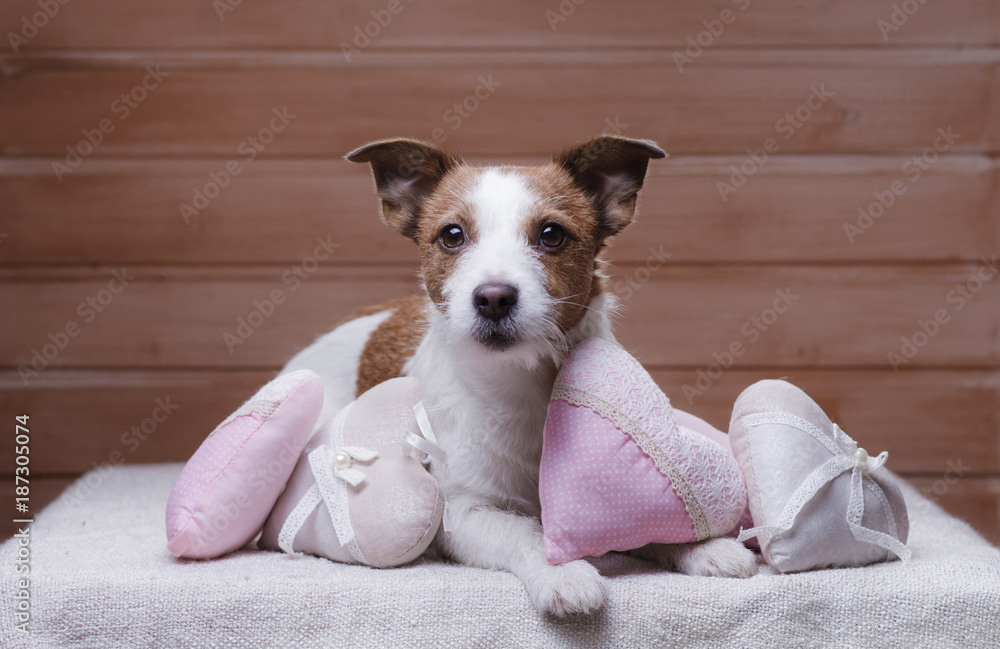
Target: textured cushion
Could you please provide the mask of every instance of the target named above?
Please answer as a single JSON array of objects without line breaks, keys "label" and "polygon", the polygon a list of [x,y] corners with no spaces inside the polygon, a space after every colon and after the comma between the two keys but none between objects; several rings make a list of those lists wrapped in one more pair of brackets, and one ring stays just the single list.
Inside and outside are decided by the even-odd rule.
[{"label": "textured cushion", "polygon": [[[969,648],[1000,647],[1000,552],[962,522],[950,516],[907,484],[903,486],[910,517],[911,563],[889,562],[852,569],[769,575],[768,567],[751,579],[699,578],[657,570],[652,564],[614,552],[592,561],[610,578],[608,602],[599,614],[556,621],[535,611],[521,580],[511,573],[425,559],[388,571],[308,557],[243,549],[214,561],[178,562],[164,548],[162,506],[182,466],[175,464],[99,468],[81,479],[35,518],[30,531],[30,574],[15,573],[22,539],[13,538],[0,547],[0,594],[0,645],[6,649],[168,649],[318,647],[434,649],[443,647],[578,649],[582,648],[683,647],[693,649],[743,649],[761,647]],[[14,612],[25,600],[18,582],[30,578],[30,635],[14,630]]]},{"label": "textured cushion", "polygon": [[[592,337],[579,345],[568,358],[556,379],[546,421],[540,473],[540,493],[546,556],[551,563],[561,563],[585,556],[598,556],[612,550],[627,550],[653,542],[670,543],[689,542],[726,534],[737,525],[746,509],[746,489],[738,467],[719,430],[707,435],[678,424],[669,401],[638,361],[616,344]],[[701,426],[702,421],[685,414],[686,421]]]},{"label": "textured cushion", "polygon": [[785,381],[769,380],[750,385],[738,398],[733,410],[730,432],[733,448],[747,482],[750,509],[756,528],[743,534],[758,536],[765,560],[778,571],[787,572],[834,566],[855,566],[910,555],[905,546],[909,527],[906,507],[895,476],[882,466],[887,456],[871,457],[825,416],[821,408],[800,389]]},{"label": "textured cushion", "polygon": [[[397,566],[412,561],[428,547],[442,521],[443,499],[436,481],[419,460],[425,455],[403,440],[410,435],[424,438],[415,410],[420,400],[418,381],[412,378],[396,378],[376,385],[339,413],[331,426],[318,433],[305,450],[288,484],[267,521],[258,545],[263,548],[310,553],[337,561],[383,567]],[[284,544],[282,548],[282,529],[290,521]],[[424,429],[429,430],[429,423],[423,420]],[[318,481],[317,474],[327,477]]]},{"label": "textured cushion", "polygon": [[312,371],[302,370],[280,376],[266,385],[211,433],[184,467],[171,492],[166,508],[167,548],[177,557],[202,559],[216,557],[242,547],[257,534],[293,469],[319,415],[323,401],[323,383]]}]

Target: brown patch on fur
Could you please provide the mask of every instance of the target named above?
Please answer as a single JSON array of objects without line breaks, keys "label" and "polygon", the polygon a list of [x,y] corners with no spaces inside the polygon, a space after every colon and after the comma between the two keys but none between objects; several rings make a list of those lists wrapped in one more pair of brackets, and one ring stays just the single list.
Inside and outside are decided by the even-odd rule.
[{"label": "brown patch on fur", "polygon": [[[558,301],[555,319],[562,332],[567,333],[581,321],[595,293],[595,258],[605,242],[597,212],[592,203],[574,182],[569,173],[560,166],[551,164],[540,167],[519,170],[530,191],[541,198],[538,210],[525,223],[527,240],[536,247],[547,274],[547,289],[551,297]],[[557,249],[549,249],[539,244],[539,234],[548,223],[559,224],[566,233],[566,241]]]},{"label": "brown patch on fur", "polygon": [[471,245],[476,241],[478,234],[475,227],[475,221],[470,217],[471,208],[465,201],[483,170],[463,165],[453,169],[445,176],[434,193],[424,204],[415,239],[421,252],[421,276],[429,296],[437,307],[442,310],[446,309],[446,299],[443,293],[444,285],[458,261],[462,248],[451,251],[444,249],[438,242],[439,234],[446,225],[458,224],[465,234],[466,246]]},{"label": "brown patch on fur", "polygon": [[356,396],[360,396],[369,389],[382,382],[400,375],[405,364],[412,356],[427,330],[427,299],[422,296],[408,296],[388,301],[379,305],[362,309],[348,320],[393,309],[393,313],[374,330],[367,341],[361,355],[356,384]]}]

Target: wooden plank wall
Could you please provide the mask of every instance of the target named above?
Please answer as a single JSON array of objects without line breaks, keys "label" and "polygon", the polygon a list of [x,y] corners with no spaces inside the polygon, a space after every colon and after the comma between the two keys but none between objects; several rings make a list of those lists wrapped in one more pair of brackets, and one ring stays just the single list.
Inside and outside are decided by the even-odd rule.
[{"label": "wooden plank wall", "polygon": [[[733,401],[743,387],[762,377],[788,377],[806,389],[869,451],[890,451],[890,466],[995,542],[1000,540],[1000,286],[992,261],[1000,250],[1000,0],[902,3],[897,0],[844,0],[840,2],[592,0],[277,2],[100,0],[49,4],[48,18],[35,0],[0,3],[0,26],[7,39],[0,66],[0,411],[11,431],[15,414],[31,414],[32,508],[36,510],[84,471],[119,457],[130,463],[185,460],[214,425],[318,334],[358,307],[417,290],[415,249],[378,223],[368,171],[340,158],[365,140],[396,135],[436,138],[475,161],[538,162],[572,141],[605,131],[656,139],[673,157],[651,165],[638,220],[611,249],[615,285],[627,308],[618,332],[677,404],[725,428]],[[277,288],[288,298],[242,343],[229,349],[222,338]],[[0,446],[1,493],[12,503],[13,443]],[[746,349],[729,368],[713,367],[735,341]],[[336,247],[329,259],[311,265],[319,240]],[[178,406],[164,422],[153,421],[159,403]],[[782,293],[791,305],[784,313],[768,312]],[[296,282],[288,273],[298,266],[312,269]],[[182,203],[199,209],[185,219]]]}]

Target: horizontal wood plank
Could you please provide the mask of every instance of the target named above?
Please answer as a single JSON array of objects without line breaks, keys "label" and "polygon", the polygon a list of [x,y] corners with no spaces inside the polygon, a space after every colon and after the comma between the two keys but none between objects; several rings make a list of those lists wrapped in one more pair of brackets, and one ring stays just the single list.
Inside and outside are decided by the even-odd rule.
[{"label": "horizontal wood plank", "polygon": [[[708,267],[652,264],[613,269],[612,288],[623,300],[625,313],[618,328],[620,340],[647,364],[711,369],[735,350],[735,366],[832,367],[870,366],[890,368],[890,352],[910,358],[899,367],[996,367],[1000,362],[1000,283],[987,265],[807,267],[790,266]],[[325,268],[311,256],[288,268],[40,268],[0,269],[0,300],[17,308],[0,322],[0,366],[144,368],[149,367],[276,367],[354,310],[403,294],[419,292],[413,268]],[[903,337],[914,340],[912,349],[903,343]],[[129,283],[123,289],[116,273]]]},{"label": "horizontal wood plank", "polygon": [[[293,263],[314,246],[316,237],[335,230],[343,244],[329,263],[340,265],[381,263],[413,265],[418,255],[414,245],[379,223],[369,168],[339,160],[258,160],[246,165],[198,214],[183,219],[180,205],[194,206],[198,192],[214,192],[222,165],[218,160],[94,159],[59,181],[51,169],[52,159],[0,159],[0,204],[6,206],[0,229],[8,235],[0,248],[0,263],[112,263],[135,264],[200,263]],[[651,165],[642,195],[638,222],[615,241],[607,256],[617,263],[645,263],[653,250],[669,254],[672,262],[793,262],[936,261],[973,260],[1000,250],[1000,168],[991,157],[955,155],[943,157],[916,178],[906,156],[776,156],[737,192],[722,199],[717,183],[727,182],[740,157],[676,156]],[[904,188],[900,196],[892,194],[893,182]],[[542,164],[542,157],[517,162]]]},{"label": "horizontal wood plank", "polygon": [[[166,56],[121,57],[90,67],[86,57],[3,62],[8,73],[0,79],[0,156],[64,156],[68,165],[94,157],[158,155],[183,156],[206,155],[239,162],[250,156],[339,156],[366,141],[399,134],[436,140],[468,153],[517,155],[549,152],[612,127],[628,135],[656,139],[672,153],[739,154],[769,146],[771,153],[813,153],[917,152],[933,145],[942,128],[958,136],[949,147],[952,152],[996,151],[1000,129],[1000,101],[994,101],[999,53],[989,50],[955,53],[900,52],[878,59],[833,51],[807,58],[786,50],[756,57],[728,51],[714,52],[693,68],[681,73],[666,54],[613,52],[559,56],[495,53],[457,57],[448,55],[388,56],[377,65],[349,66],[333,55],[291,60],[291,67],[277,67],[282,57],[231,61],[238,69],[215,69],[220,61],[193,57],[172,63]],[[259,136],[266,141],[255,147],[248,139]],[[100,144],[92,148],[84,132]],[[274,116],[284,110],[284,123]],[[94,133],[103,123],[106,134]]]},{"label": "horizontal wood plank", "polygon": [[[998,6],[995,0],[952,0],[946,3],[923,2],[918,11],[894,16],[892,0],[843,0],[833,3],[811,0],[793,5],[777,0],[734,0],[730,2],[624,0],[616,3],[515,0],[502,2],[474,2],[451,0],[431,3],[379,0],[334,3],[315,0],[249,3],[210,3],[199,0],[176,0],[170,3],[100,0],[80,5],[69,3],[22,47],[29,51],[39,48],[118,49],[165,48],[341,49],[342,42],[366,45],[362,52],[404,48],[479,48],[658,47],[681,48],[711,27],[718,36],[701,38],[716,47],[761,46],[816,46],[977,45],[998,43]],[[20,33],[22,18],[39,11],[35,0],[9,0],[0,7],[0,26]],[[375,36],[367,43],[356,31],[366,29]],[[721,13],[728,9],[727,25],[717,25]]]},{"label": "horizontal wood plank", "polygon": [[[275,375],[275,371],[81,371],[51,370],[26,387],[13,371],[0,372],[0,411],[31,414],[33,473],[63,474],[80,473],[105,463],[185,461],[218,423]],[[890,451],[889,468],[902,473],[944,474],[952,461],[968,467],[967,475],[986,475],[1000,470],[1000,371],[921,371],[896,374],[882,370],[731,370],[691,402],[685,396],[684,386],[695,382],[692,371],[653,369],[654,378],[670,397],[674,406],[702,417],[722,430],[727,430],[733,402],[742,390],[759,379],[784,377],[806,390],[845,430],[872,452]],[[13,466],[12,447],[1,447],[0,468]]]}]

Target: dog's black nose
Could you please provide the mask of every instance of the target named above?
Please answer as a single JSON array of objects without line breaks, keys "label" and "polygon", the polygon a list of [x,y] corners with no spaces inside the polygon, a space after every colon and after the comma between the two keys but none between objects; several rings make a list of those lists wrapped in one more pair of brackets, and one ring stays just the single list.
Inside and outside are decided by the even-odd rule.
[{"label": "dog's black nose", "polygon": [[473,295],[473,302],[479,314],[493,321],[498,321],[509,314],[516,302],[518,293],[517,288],[508,284],[483,284],[476,288]]}]

